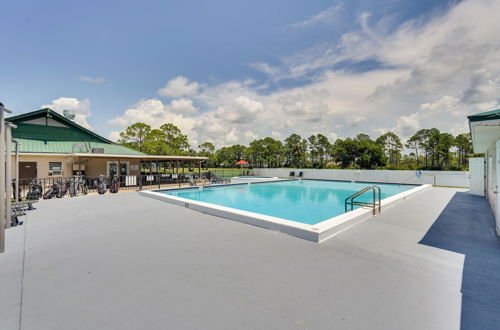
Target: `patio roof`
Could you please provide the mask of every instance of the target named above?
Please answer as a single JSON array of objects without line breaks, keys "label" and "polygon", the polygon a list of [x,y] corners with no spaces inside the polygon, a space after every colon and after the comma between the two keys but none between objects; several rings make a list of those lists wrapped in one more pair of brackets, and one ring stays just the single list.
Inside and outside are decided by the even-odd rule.
[{"label": "patio roof", "polygon": [[[113,142],[81,126],[69,119],[50,109],[47,108],[15,116],[5,119],[17,126],[12,132],[13,139],[20,143],[18,152],[24,154],[43,156],[69,156],[99,158],[130,158],[155,161],[153,160],[205,161],[207,157],[169,155],[148,155],[144,153]],[[12,147],[12,152],[15,152],[15,143]]]},{"label": "patio roof", "polygon": [[493,110],[468,116],[470,130],[472,138],[474,152],[478,153],[482,153],[486,152],[489,146],[493,143],[500,138],[500,109],[495,109],[497,110]]},{"label": "patio roof", "polygon": [[492,110],[468,116],[469,121],[473,122],[476,121],[492,120],[496,119],[500,119],[500,109],[494,109],[496,110]]}]

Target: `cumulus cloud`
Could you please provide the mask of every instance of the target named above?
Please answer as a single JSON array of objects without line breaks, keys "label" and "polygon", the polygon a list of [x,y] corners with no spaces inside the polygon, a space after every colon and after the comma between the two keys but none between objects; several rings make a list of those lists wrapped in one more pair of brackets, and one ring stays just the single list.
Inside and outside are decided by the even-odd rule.
[{"label": "cumulus cloud", "polygon": [[91,114],[90,107],[90,103],[89,99],[78,100],[77,98],[60,97],[60,98],[54,100],[49,104],[45,104],[40,107],[43,108],[49,108],[63,115],[63,110],[69,110],[75,113],[75,122],[80,125],[86,128],[92,128],[87,121],[87,119]]},{"label": "cumulus cloud", "polygon": [[170,105],[170,110],[175,113],[184,114],[195,114],[198,110],[194,105],[192,100],[188,99],[182,98],[183,99],[173,100]]},{"label": "cumulus cloud", "polygon": [[357,115],[348,115],[345,120],[348,125],[352,127],[356,127],[363,122],[367,120],[367,118],[363,116]]},{"label": "cumulus cloud", "polygon": [[[361,132],[370,133],[374,138],[390,130],[408,138],[416,129],[433,127],[455,134],[467,131],[467,114],[498,107],[500,102],[500,35],[497,30],[500,1],[482,0],[468,0],[454,5],[446,12],[408,21],[388,30],[385,17],[376,21],[368,12],[359,14],[356,28],[342,35],[339,42],[324,42],[292,55],[281,57],[279,64],[259,63],[253,66],[266,74],[275,83],[286,79],[296,79],[302,82],[295,87],[285,87],[269,91],[251,80],[235,81],[203,86],[182,76],[172,79],[158,93],[173,99],[169,105],[153,98],[142,100],[111,121],[120,128],[137,121],[144,121],[154,126],[169,121],[177,125],[187,133],[192,142],[212,141],[218,146],[236,143],[246,143],[255,136],[262,137],[271,136],[282,139],[294,132],[306,137],[315,132],[320,132],[333,139],[339,136],[352,137]],[[372,69],[360,72],[331,68],[345,61],[355,63],[362,61],[373,61],[379,64]],[[321,21],[325,14],[320,13],[300,24],[307,25]]]},{"label": "cumulus cloud", "polygon": [[329,107],[324,100],[329,94],[326,89],[318,90],[314,89],[304,93],[293,93],[280,96],[278,100],[282,105],[282,111],[287,115],[300,117],[309,122],[316,122],[320,120],[329,113]]},{"label": "cumulus cloud", "polygon": [[[123,115],[116,117],[108,122],[110,124],[116,127],[120,130],[136,122],[142,122],[147,124],[154,128],[157,128],[167,122],[172,123],[180,128],[183,132],[188,134],[192,138],[196,139],[196,132],[192,131],[194,123],[194,119],[185,117],[183,114],[179,114],[172,111],[172,106],[164,104],[161,100],[155,99],[143,99],[138,102],[126,110]],[[117,137],[118,131],[112,131],[109,136],[110,139]]]},{"label": "cumulus cloud", "polygon": [[214,113],[217,118],[223,121],[227,121],[231,123],[241,124],[245,123],[249,123],[253,122],[256,118],[256,116],[264,110],[264,105],[260,102],[252,99],[246,96],[239,96],[230,103],[225,105],[220,106]]},{"label": "cumulus cloud", "polygon": [[200,87],[199,83],[194,81],[192,82],[187,78],[183,76],[178,76],[168,81],[166,85],[158,90],[158,95],[168,97],[173,97],[175,98],[185,96],[191,96],[197,94]]}]

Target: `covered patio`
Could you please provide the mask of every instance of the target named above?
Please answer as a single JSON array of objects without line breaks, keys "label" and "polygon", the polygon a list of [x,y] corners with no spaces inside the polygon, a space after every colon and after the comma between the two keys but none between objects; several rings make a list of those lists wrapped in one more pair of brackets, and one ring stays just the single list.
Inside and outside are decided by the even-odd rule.
[{"label": "covered patio", "polygon": [[[51,160],[60,160],[62,167],[58,173],[52,173],[61,175],[37,176],[22,176],[17,180],[21,198],[26,197],[31,183],[35,180],[40,183],[44,191],[48,189],[56,182],[65,182],[70,180],[75,176],[80,177],[90,192],[97,189],[97,183],[99,176],[105,176],[105,181],[109,184],[113,177],[118,177],[120,184],[120,189],[131,190],[137,190],[175,186],[207,184],[212,178],[210,172],[203,172],[202,168],[203,162],[208,158],[193,156],[131,155],[121,154],[73,153],[69,154],[34,155],[38,159],[49,156]],[[27,154],[22,157],[15,157],[13,164],[13,178],[19,177],[19,171],[15,169],[20,165],[22,171],[23,163],[30,163]],[[38,165],[44,163],[38,161]]]}]

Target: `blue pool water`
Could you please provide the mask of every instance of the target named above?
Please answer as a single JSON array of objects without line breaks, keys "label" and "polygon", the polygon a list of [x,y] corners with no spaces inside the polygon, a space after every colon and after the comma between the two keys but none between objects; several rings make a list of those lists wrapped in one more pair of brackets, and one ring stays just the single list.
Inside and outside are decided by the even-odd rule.
[{"label": "blue pool water", "polygon": [[[192,200],[205,202],[228,207],[276,217],[308,224],[315,224],[338,215],[345,213],[344,201],[347,197],[372,184],[357,182],[356,183],[312,180],[303,180],[299,181],[287,181],[206,188],[170,191],[158,191],[162,193]],[[383,199],[415,187],[408,185],[377,184],[381,189],[381,198]],[[367,193],[355,199],[361,201],[372,201],[372,192]]]}]

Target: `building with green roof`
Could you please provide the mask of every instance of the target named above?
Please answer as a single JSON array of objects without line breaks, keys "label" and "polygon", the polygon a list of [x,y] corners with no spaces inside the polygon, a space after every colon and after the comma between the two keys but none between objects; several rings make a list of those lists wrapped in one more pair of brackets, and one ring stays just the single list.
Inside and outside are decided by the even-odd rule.
[{"label": "building with green roof", "polygon": [[125,175],[134,175],[139,174],[143,164],[154,162],[195,162],[199,164],[207,158],[203,157],[177,156],[170,155],[152,156],[129,148],[111,141],[74,122],[71,118],[71,114],[65,113],[65,116],[47,108],[7,118],[6,120],[12,123],[17,127],[12,129],[13,140],[17,142],[13,144],[13,153],[18,152],[19,158],[19,175],[20,179],[69,176],[80,173],[90,176],[104,175],[108,176],[116,174]]}]

